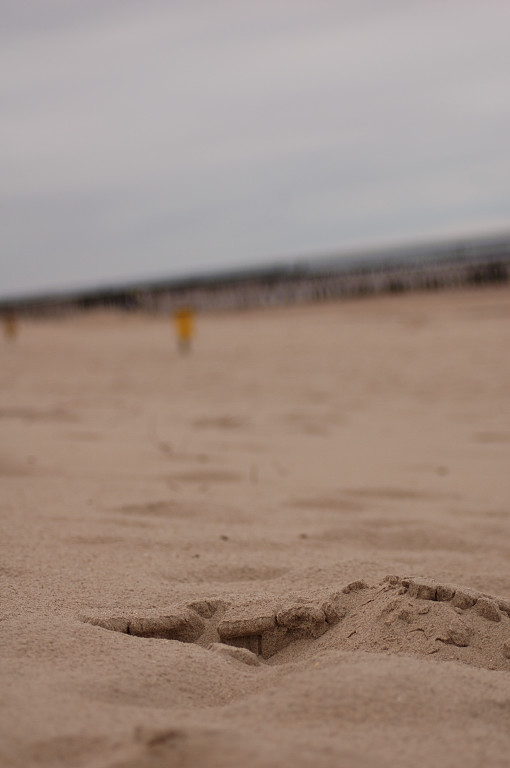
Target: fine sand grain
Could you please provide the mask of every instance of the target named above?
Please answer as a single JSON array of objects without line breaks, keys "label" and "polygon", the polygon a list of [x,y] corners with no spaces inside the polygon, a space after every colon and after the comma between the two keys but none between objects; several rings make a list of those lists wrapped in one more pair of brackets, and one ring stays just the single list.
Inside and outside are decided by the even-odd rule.
[{"label": "fine sand grain", "polygon": [[22,323],[18,339],[4,341],[0,350],[1,603],[0,608],[0,766],[240,768],[407,766],[509,766],[510,756],[510,290],[486,290],[376,298],[329,305],[199,316],[192,353],[179,355],[170,318],[91,314],[60,320]]}]

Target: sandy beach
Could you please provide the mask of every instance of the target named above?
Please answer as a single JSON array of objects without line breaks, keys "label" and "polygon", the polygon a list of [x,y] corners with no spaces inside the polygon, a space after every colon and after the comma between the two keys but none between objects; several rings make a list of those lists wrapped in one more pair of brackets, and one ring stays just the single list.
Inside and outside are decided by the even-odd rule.
[{"label": "sandy beach", "polygon": [[489,289],[371,298],[326,304],[199,316],[192,353],[179,354],[170,317],[94,313],[21,323],[18,338],[0,344],[1,622],[0,764],[4,766],[247,768],[314,767],[509,766],[510,744],[510,290]]}]

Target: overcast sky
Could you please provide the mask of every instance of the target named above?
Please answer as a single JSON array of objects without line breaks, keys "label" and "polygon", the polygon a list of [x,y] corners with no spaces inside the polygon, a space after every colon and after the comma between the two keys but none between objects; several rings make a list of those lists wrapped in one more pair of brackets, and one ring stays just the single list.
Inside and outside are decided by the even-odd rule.
[{"label": "overcast sky", "polygon": [[381,244],[510,231],[510,2],[503,0],[261,0],[255,2],[208,0],[0,0],[0,295],[101,284],[269,262]]}]

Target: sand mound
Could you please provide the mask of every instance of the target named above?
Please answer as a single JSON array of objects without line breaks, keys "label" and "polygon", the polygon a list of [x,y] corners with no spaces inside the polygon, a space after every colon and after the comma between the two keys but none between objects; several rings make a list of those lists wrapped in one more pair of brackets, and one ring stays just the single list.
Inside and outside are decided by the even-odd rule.
[{"label": "sand mound", "polygon": [[328,648],[377,651],[432,656],[444,660],[456,660],[479,667],[510,671],[510,601],[460,586],[436,582],[431,579],[392,576],[371,587],[363,580],[352,582],[341,589],[321,598],[310,596],[261,598],[232,605],[219,600],[200,600],[160,616],[84,617],[84,621],[106,629],[144,638],[161,638],[214,647],[217,652],[223,644],[248,653],[233,654],[225,649],[226,655],[254,665],[258,656],[276,663],[292,658],[283,650],[298,643],[292,650],[292,657]]}]

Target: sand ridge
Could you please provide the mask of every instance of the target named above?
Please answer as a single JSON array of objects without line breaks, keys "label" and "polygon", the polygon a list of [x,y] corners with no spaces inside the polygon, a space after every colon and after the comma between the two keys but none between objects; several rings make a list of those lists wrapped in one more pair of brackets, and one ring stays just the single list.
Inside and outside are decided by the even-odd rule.
[{"label": "sand ridge", "polygon": [[278,656],[279,651],[298,641],[313,641],[340,625],[327,642],[319,643],[318,648],[328,647],[384,651],[417,655],[433,655],[440,660],[453,659],[476,666],[510,671],[510,599],[498,598],[471,589],[424,579],[390,575],[379,584],[371,587],[364,580],[358,580],[319,600],[311,597],[260,599],[234,605],[219,600],[201,600],[162,616],[140,617],[82,618],[87,622],[102,628],[138,637],[162,638],[187,643],[195,642],[232,655],[223,645],[244,650],[231,657],[256,666],[253,656],[265,659]]}]

